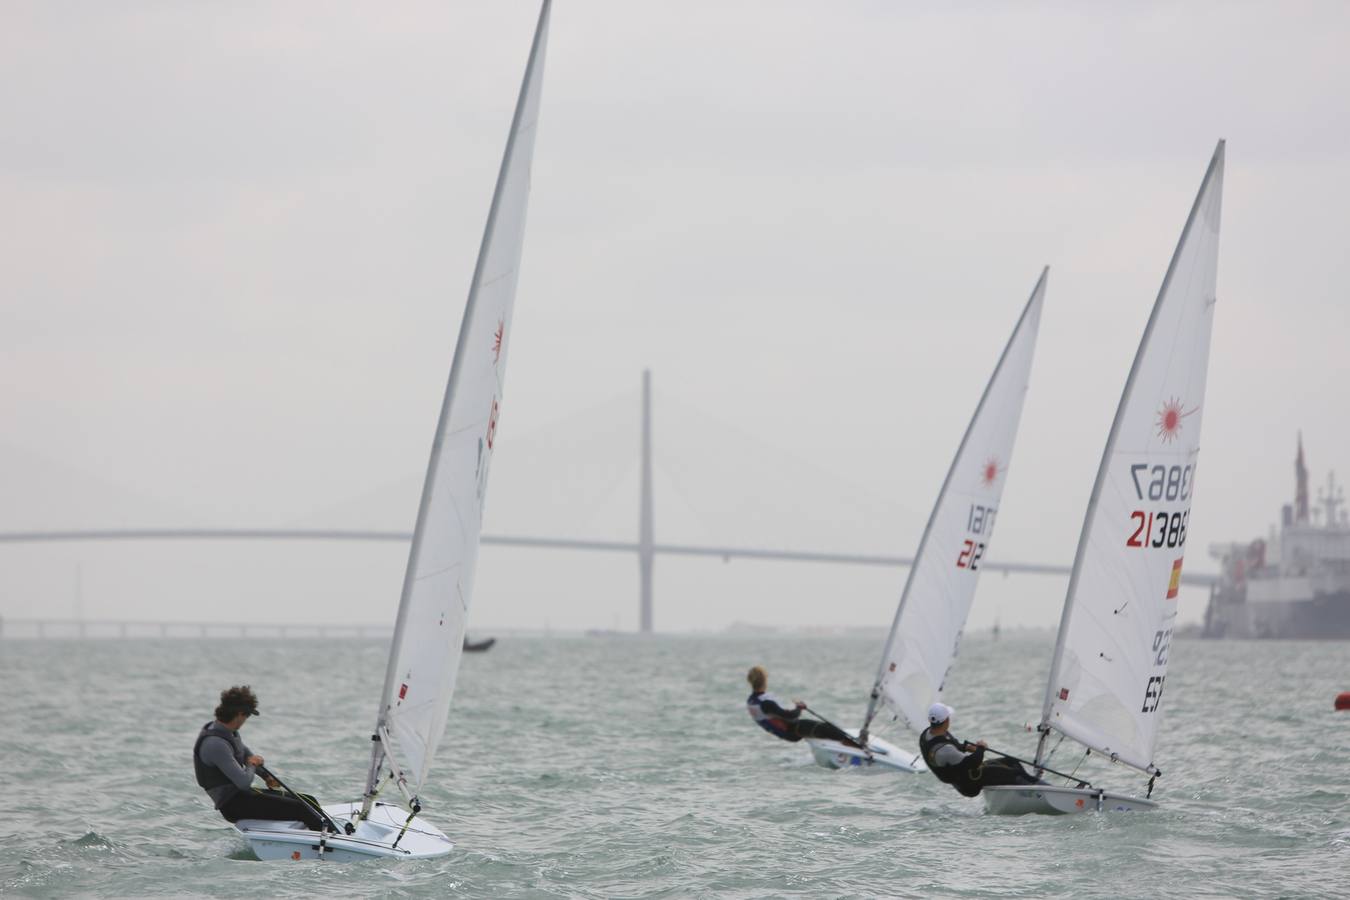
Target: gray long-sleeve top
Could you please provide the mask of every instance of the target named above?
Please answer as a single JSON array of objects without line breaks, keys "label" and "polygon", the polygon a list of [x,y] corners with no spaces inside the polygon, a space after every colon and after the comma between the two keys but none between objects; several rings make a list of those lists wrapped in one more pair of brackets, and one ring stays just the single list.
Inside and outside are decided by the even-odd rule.
[{"label": "gray long-sleeve top", "polygon": [[933,756],[938,765],[945,767],[959,765],[972,754],[965,752],[950,744],[942,744],[933,751]]},{"label": "gray long-sleeve top", "polygon": [[249,790],[256,774],[255,767],[245,762],[253,753],[242,741],[237,732],[230,730],[216,722],[209,727],[207,737],[202,741],[199,754],[202,762],[215,767],[229,779],[232,784],[219,786],[208,791],[217,809],[238,792]]},{"label": "gray long-sleeve top", "polygon": [[[933,757],[932,763],[943,768],[959,766],[972,757],[979,755],[972,764],[977,766],[982,762],[984,749],[976,747],[968,753],[964,748],[971,745],[965,741],[954,744],[945,741],[940,743],[932,752]],[[920,737],[921,746],[934,739],[931,727],[923,731]],[[953,735],[952,740],[957,740]]]}]

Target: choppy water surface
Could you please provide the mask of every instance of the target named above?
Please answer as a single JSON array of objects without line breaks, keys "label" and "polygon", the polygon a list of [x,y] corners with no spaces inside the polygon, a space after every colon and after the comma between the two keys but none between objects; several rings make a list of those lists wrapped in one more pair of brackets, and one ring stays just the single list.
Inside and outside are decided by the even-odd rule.
[{"label": "choppy water surface", "polygon": [[[857,724],[879,651],[878,637],[505,638],[488,654],[466,657],[449,729],[427,791],[427,815],[458,842],[449,858],[421,863],[260,863],[210,807],[191,777],[190,746],[224,685],[249,681],[259,693],[263,715],[247,724],[244,737],[289,783],[329,799],[355,798],[362,782],[386,650],[383,641],[178,640],[0,641],[0,741],[6,784],[0,827],[0,895],[441,896],[910,896],[934,892],[959,896],[1345,896],[1350,888],[1350,713],[1332,713],[1334,694],[1350,688],[1350,644],[1178,642],[1168,680],[1157,813],[1013,818],[993,817],[928,776],[865,776],[816,768],[804,746],[781,743],[753,726],[744,711],[744,670],[757,661],[769,667],[772,690],[805,700],[843,724]],[[957,734],[1030,754],[1034,740],[1022,726],[1038,712],[1053,636],[1041,633],[968,640],[949,687]],[[1143,780],[1121,768],[1097,782],[1139,789]],[[1054,761],[1076,763],[1066,744]]]}]

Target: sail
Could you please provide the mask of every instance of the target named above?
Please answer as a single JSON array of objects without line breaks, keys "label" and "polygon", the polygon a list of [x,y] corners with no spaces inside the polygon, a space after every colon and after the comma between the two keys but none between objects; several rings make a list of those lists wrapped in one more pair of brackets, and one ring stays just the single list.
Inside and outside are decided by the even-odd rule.
[{"label": "sail", "polygon": [[[472,594],[488,475],[503,405],[503,385],[511,336],[512,314],[521,256],[544,61],[550,3],[544,0],[465,308],[429,461],[399,607],[378,722],[392,746],[384,746],[415,792],[422,785],[444,731],[462,652],[466,617]],[[378,751],[366,792],[372,790],[379,768]]]},{"label": "sail", "polygon": [[926,709],[940,696],[947,671],[953,661],[995,525],[1029,379],[1049,269],[1043,270],[976,408],[937,499],[906,582],[878,672],[864,727],[870,724],[881,702],[914,731],[926,728]]},{"label": "sail", "polygon": [[1154,772],[1153,758],[1186,545],[1189,514],[1197,482],[1197,465],[1216,286],[1224,148],[1219,142],[1147,324],[1110,431],[1088,507],[1067,594],[1042,715],[1042,731],[1049,727],[1095,750],[1144,771]]}]

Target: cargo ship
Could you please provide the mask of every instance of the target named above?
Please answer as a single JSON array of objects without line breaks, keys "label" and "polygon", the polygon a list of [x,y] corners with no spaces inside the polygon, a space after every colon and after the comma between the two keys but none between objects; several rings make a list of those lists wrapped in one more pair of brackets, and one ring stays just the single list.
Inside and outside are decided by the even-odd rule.
[{"label": "cargo ship", "polygon": [[1269,537],[1248,542],[1211,545],[1210,554],[1220,561],[1220,576],[1213,586],[1201,634],[1213,638],[1306,639],[1350,639],[1350,520],[1343,491],[1330,471],[1315,504],[1310,503],[1307,471],[1300,433],[1295,464],[1295,501],[1282,507],[1280,529],[1272,528]]}]

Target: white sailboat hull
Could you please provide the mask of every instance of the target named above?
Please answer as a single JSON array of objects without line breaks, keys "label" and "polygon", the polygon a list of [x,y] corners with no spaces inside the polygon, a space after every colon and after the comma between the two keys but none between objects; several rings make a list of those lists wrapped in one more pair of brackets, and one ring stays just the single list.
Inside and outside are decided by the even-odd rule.
[{"label": "white sailboat hull", "polygon": [[1116,794],[1098,789],[1061,787],[1045,785],[1029,786],[999,786],[985,787],[982,791],[988,813],[996,815],[1017,815],[1034,814],[1059,815],[1089,812],[1120,812],[1145,811],[1157,808],[1158,804],[1150,800]]},{"label": "white sailboat hull", "polygon": [[[872,753],[870,757],[859,748],[835,741],[808,739],[815,763],[823,767],[833,769],[854,769],[872,774],[889,773],[914,773],[927,771],[927,767],[917,752],[907,752],[885,740],[875,737],[869,737],[868,743]],[[848,733],[856,737],[857,731],[849,728]]]},{"label": "white sailboat hull", "polygon": [[[414,817],[404,834],[400,837],[408,812],[399,806],[377,803],[372,809],[370,817],[360,823],[353,834],[320,834],[304,827],[303,823],[244,819],[234,825],[248,841],[254,853],[262,860],[318,860],[352,862],[377,858],[422,859],[441,857],[449,854],[455,845],[444,833],[419,816]],[[324,811],[341,825],[351,821],[361,807],[360,801],[324,806]]]}]

